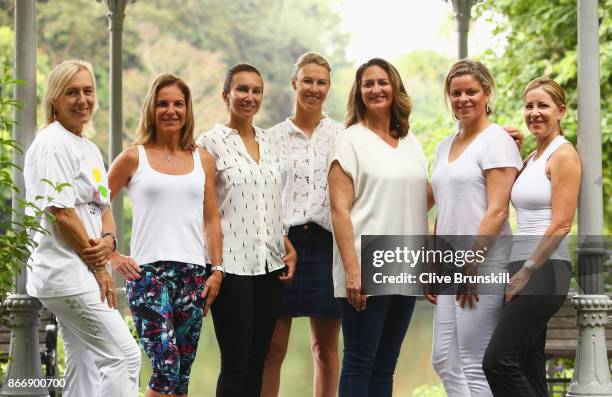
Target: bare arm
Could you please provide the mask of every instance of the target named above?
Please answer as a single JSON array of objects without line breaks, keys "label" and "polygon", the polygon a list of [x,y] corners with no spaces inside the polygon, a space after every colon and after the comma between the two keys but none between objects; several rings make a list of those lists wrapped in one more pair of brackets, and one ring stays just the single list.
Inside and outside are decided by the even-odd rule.
[{"label": "bare arm", "polygon": [[429,211],[435,204],[435,199],[432,186],[430,182],[428,182],[427,185],[427,207]]},{"label": "bare arm", "polygon": [[581,165],[579,157],[574,148],[569,145],[563,145],[551,156],[547,164],[550,172],[552,191],[552,218],[551,223],[544,233],[544,237],[540,242],[531,258],[534,261],[536,269],[540,268],[550,257],[565,236],[570,231],[577,206],[580,186],[581,172]]},{"label": "bare arm", "polygon": [[[136,172],[138,165],[138,148],[134,146],[123,151],[113,162],[109,170],[108,177],[109,187],[111,190],[111,201],[115,198],[122,188],[126,187],[134,173]],[[111,255],[110,262],[113,268],[126,280],[134,280],[140,278],[140,267],[131,257],[122,255],[117,250]]]},{"label": "bare arm", "polygon": [[[565,236],[570,231],[578,201],[581,173],[581,165],[579,157],[574,148],[569,145],[562,145],[549,159],[546,167],[550,174],[552,189],[552,216],[551,223],[544,233],[543,237],[530,258],[534,263],[534,271],[543,267]],[[531,277],[532,272],[522,267],[511,279],[506,290],[506,302],[512,300],[525,286]]]},{"label": "bare arm", "polygon": [[[199,152],[202,165],[205,175],[204,198],[204,225],[206,237],[206,246],[210,261],[214,265],[218,265],[222,263],[222,235],[219,212],[217,204],[216,187],[215,179],[216,177],[216,167],[215,162],[211,155],[204,149],[196,148]],[[206,281],[201,297],[207,297],[204,309],[204,315],[206,316],[210,307],[214,302],[219,293],[223,277],[222,273],[218,271],[214,271]]]},{"label": "bare arm", "polygon": [[[507,167],[503,168],[494,168],[485,171],[486,180],[487,202],[487,208],[479,226],[478,235],[471,249],[473,252],[482,251],[493,246],[508,216],[508,208],[511,190],[517,174],[517,169],[512,167]],[[456,297],[462,309],[466,303],[471,307],[474,305],[474,300],[479,301],[478,294],[473,291],[470,286],[467,291],[467,294],[462,291],[458,293]],[[478,263],[472,263],[465,266],[464,271],[468,274],[475,274]]]},{"label": "bare arm", "polygon": [[112,163],[108,173],[108,177],[109,187],[111,191],[111,200],[125,187],[127,186],[134,173],[135,173],[138,167],[138,150],[136,146],[132,146],[121,153]]},{"label": "bare arm", "polygon": [[354,244],[354,232],[352,223],[350,217],[350,211],[353,205],[354,197],[354,187],[352,178],[344,172],[338,161],[334,161],[331,166],[328,176],[328,182],[330,199],[331,215],[335,239],[343,262],[345,273],[345,285],[347,292],[347,300],[354,306],[356,310],[361,310],[365,309],[366,301],[366,296],[361,294],[361,271],[358,256]]},{"label": "bare arm", "polygon": [[[77,214],[74,208],[67,208],[49,207],[49,211],[55,216],[55,226],[63,240],[80,256],[85,249],[91,247],[90,239],[80,218]],[[87,266],[92,270],[96,269],[98,263],[86,261]]]},{"label": "bare arm", "polygon": [[[49,207],[50,212],[55,216],[55,225],[62,239],[67,242],[70,247],[74,249],[77,254],[83,258],[82,252],[92,246],[94,240],[90,239],[81,220],[73,208],[65,208]],[[101,299],[103,301],[107,300],[109,307],[116,308],[116,290],[114,282],[111,276],[105,268],[108,258],[99,257],[93,262],[84,261],[92,272],[97,282],[100,287]],[[112,221],[112,212],[108,208],[103,215],[103,224],[109,225],[109,216]],[[98,245],[102,245],[106,243],[100,241]],[[97,240],[108,240],[106,238]]]}]

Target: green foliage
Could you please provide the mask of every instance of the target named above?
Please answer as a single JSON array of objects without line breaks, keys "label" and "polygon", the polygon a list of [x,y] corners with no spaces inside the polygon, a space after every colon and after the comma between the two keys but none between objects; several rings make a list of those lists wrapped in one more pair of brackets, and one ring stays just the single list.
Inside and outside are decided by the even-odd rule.
[{"label": "green foliage", "polygon": [[[555,2],[536,2],[529,0],[485,0],[474,8],[476,18],[486,18],[497,21],[498,26],[494,32],[495,36],[506,37],[507,44],[501,55],[492,51],[483,54],[483,59],[490,68],[496,79],[497,86],[501,88],[497,93],[496,120],[502,124],[523,125],[522,114],[522,92],[527,83],[538,76],[547,75],[554,79],[563,86],[567,93],[568,113],[563,123],[567,137],[576,144],[577,120],[577,10],[576,0],[562,0]],[[600,39],[601,123],[603,168],[604,214],[607,232],[611,232],[612,217],[612,102],[608,100],[612,93],[612,10],[612,0],[599,0],[600,25],[599,30]],[[523,156],[535,149],[535,141],[529,135],[523,148]],[[503,21],[499,23],[499,15],[503,15]]]},{"label": "green foliage", "polygon": [[442,384],[440,383],[435,385],[428,384],[417,387],[412,393],[412,397],[443,397],[447,395]]},{"label": "green foliage", "polygon": [[7,95],[14,85],[23,83],[14,80],[3,68],[0,73],[0,222],[0,302],[12,290],[14,277],[19,271],[28,258],[30,250],[34,248],[35,244],[30,237],[29,232],[46,232],[41,228],[38,218],[43,212],[30,203],[20,200],[20,208],[29,210],[29,215],[24,215],[11,207],[11,196],[19,191],[12,177],[13,170],[20,169],[12,160],[12,152],[17,151],[22,153],[23,149],[19,143],[10,139],[10,132],[14,124],[12,118],[14,109],[19,108],[19,104]]},{"label": "green foliage", "polygon": [[[141,104],[148,85],[157,74],[168,72],[177,73],[187,81],[193,91],[197,131],[201,132],[226,119],[228,115],[219,95],[225,72],[233,63],[247,62],[259,67],[263,74],[266,96],[257,123],[263,127],[268,127],[283,120],[292,112],[293,94],[290,84],[291,68],[297,57],[306,50],[317,50],[327,55],[336,71],[348,67],[344,52],[349,36],[338,31],[340,17],[332,11],[331,0],[316,0],[305,2],[298,0],[250,0],[244,1],[190,0],[176,1],[150,0],[127,4],[123,33],[125,143],[133,141]],[[49,66],[70,58],[84,58],[94,65],[98,82],[98,97],[101,107],[95,119],[97,135],[94,140],[104,152],[107,146],[109,83],[108,65],[109,37],[106,5],[89,0],[55,0],[38,3],[37,12],[39,58],[46,57]],[[345,99],[339,100],[332,92],[331,113],[337,117],[343,115]],[[0,16],[10,17],[13,8],[9,7]],[[39,81],[45,81],[49,68],[39,76]]]}]

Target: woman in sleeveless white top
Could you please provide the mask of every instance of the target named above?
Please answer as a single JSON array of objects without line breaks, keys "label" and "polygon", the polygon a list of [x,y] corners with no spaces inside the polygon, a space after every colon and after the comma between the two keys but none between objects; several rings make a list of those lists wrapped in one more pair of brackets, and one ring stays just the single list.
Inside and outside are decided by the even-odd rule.
[{"label": "woman in sleeveless white top", "polygon": [[[158,77],[150,86],[142,110],[135,145],[121,153],[112,165],[108,175],[113,198],[125,186],[133,205],[131,252],[133,259],[112,261],[113,266],[127,281],[128,302],[141,343],[151,362],[152,374],[146,396],[155,397],[162,395],[187,395],[191,366],[195,357],[202,321],[219,292],[223,270],[221,263],[221,232],[215,192],[215,163],[207,152],[196,147],[193,135],[194,121],[189,87],[177,76],[166,74]],[[207,259],[213,264],[212,269],[207,266]]]},{"label": "woman in sleeveless white top", "polygon": [[485,353],[483,365],[487,378],[495,396],[547,396],[547,390],[544,353],[548,320],[557,312],[565,299],[569,286],[571,274],[571,266],[566,236],[571,227],[578,200],[581,170],[579,157],[572,145],[563,137],[560,122],[565,114],[565,93],[557,83],[542,76],[528,84],[524,94],[524,114],[526,124],[536,139],[537,151],[526,160],[525,167],[514,184],[512,191],[512,202],[517,212],[517,234],[513,244],[509,268],[512,276],[506,290],[506,306]]}]

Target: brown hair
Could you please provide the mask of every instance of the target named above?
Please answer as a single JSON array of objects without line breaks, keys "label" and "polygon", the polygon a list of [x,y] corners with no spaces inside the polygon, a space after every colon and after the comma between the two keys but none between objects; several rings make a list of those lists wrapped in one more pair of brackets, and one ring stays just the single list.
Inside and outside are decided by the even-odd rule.
[{"label": "brown hair", "polygon": [[242,64],[237,64],[231,67],[226,73],[225,80],[223,86],[223,90],[222,92],[224,96],[229,94],[231,87],[231,83],[234,75],[243,72],[251,72],[257,74],[263,80],[262,76],[259,70],[254,66],[244,63],[240,63]]},{"label": "brown hair", "polygon": [[192,104],[191,94],[188,85],[178,76],[171,74],[162,74],[155,79],[150,85],[144,100],[136,133],[137,137],[134,144],[144,145],[155,140],[156,135],[155,124],[155,115],[157,96],[159,92],[162,88],[175,85],[179,88],[185,97],[186,111],[185,123],[181,131],[180,142],[180,149],[194,151],[196,147],[194,136],[194,129],[195,125]]},{"label": "brown hair", "polygon": [[[453,78],[466,75],[470,75],[478,81],[488,96],[489,94],[489,99],[486,104],[486,112],[489,116],[493,111],[491,104],[495,89],[495,82],[489,70],[483,63],[467,58],[455,62],[451,67],[445,79],[444,86],[444,94],[446,102],[450,102],[450,85]],[[453,112],[453,117],[456,117]]]},{"label": "brown hair", "polygon": [[386,60],[379,58],[374,58],[363,64],[357,69],[354,82],[349,97],[345,122],[346,128],[359,122],[364,122],[367,111],[361,93],[362,78],[365,71],[368,67],[374,66],[378,66],[383,69],[387,73],[393,92],[393,100],[391,108],[391,115],[390,128],[392,136],[400,138],[406,136],[409,130],[409,118],[412,108],[410,99],[402,82],[400,74],[394,66]]},{"label": "brown hair", "polygon": [[[528,83],[523,93],[524,100],[528,92],[535,89],[540,88],[548,94],[551,98],[554,103],[560,108],[566,108],[566,94],[563,88],[555,81],[545,76],[542,76],[535,79]],[[560,136],[565,134],[561,126],[560,120],[558,124]]]},{"label": "brown hair", "polygon": [[315,64],[324,67],[331,74],[331,67],[327,59],[322,55],[318,53],[314,52],[306,52],[300,56],[294,66],[294,70],[292,80],[296,79],[299,69],[306,65],[311,64]]},{"label": "brown hair", "polygon": [[[71,80],[82,70],[86,70],[89,74],[91,78],[94,90],[94,96],[96,89],[96,82],[93,67],[88,61],[72,59],[64,61],[56,66],[50,74],[48,79],[46,91],[43,98],[43,107],[45,115],[46,123],[49,124],[55,121],[55,101],[63,94]],[[98,103],[97,96],[95,96],[94,107],[91,118],[85,127],[85,131],[89,132],[93,131],[93,114],[98,108]]]}]

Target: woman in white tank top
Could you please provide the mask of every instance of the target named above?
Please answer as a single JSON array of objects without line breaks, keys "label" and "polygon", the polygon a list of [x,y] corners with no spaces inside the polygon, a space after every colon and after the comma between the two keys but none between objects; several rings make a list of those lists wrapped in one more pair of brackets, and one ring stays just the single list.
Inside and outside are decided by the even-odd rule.
[{"label": "woman in white tank top", "polygon": [[511,198],[517,213],[518,228],[512,249],[509,268],[512,276],[506,290],[506,305],[485,354],[483,366],[494,396],[547,396],[544,352],[548,320],[557,312],[565,299],[569,286],[571,271],[569,251],[565,237],[571,228],[578,201],[581,171],[580,159],[572,145],[564,138],[560,123],[566,112],[565,92],[557,83],[547,77],[541,77],[529,83],[524,92],[524,115],[527,126],[535,137],[537,145],[536,151],[525,162],[524,168],[513,186]]},{"label": "woman in white tank top", "polygon": [[[190,90],[183,80],[171,74],[165,74],[158,77],[149,88],[142,110],[135,145],[127,149],[114,161],[109,172],[109,183],[112,199],[123,187],[127,187],[133,208],[133,219],[131,241],[131,255],[135,261],[127,260],[113,261],[113,266],[127,281],[128,302],[141,343],[151,362],[152,374],[145,397],[154,397],[165,395],[187,395],[190,371],[195,355],[203,318],[219,292],[223,274],[221,263],[221,231],[215,191],[215,162],[207,152],[196,147],[193,134],[194,124]],[[207,268],[207,259],[213,264],[212,269]]]}]

